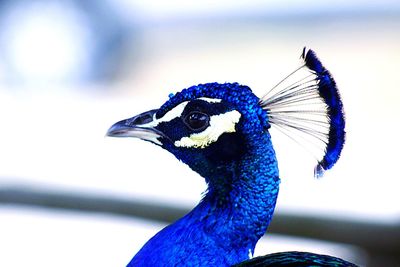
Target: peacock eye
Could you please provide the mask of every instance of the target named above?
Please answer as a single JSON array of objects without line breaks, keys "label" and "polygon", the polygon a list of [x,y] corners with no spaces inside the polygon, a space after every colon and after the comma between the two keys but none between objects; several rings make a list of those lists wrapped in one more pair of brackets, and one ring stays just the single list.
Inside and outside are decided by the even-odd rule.
[{"label": "peacock eye", "polygon": [[206,129],[209,125],[210,118],[207,114],[200,112],[191,112],[185,117],[184,121],[187,126],[193,130],[200,131]]}]

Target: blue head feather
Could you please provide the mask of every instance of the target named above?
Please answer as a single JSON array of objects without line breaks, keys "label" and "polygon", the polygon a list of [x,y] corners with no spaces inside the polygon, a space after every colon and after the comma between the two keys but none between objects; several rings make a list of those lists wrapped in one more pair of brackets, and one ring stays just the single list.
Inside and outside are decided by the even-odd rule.
[{"label": "blue head feather", "polygon": [[259,105],[259,98],[252,93],[251,89],[247,86],[241,85],[237,83],[226,83],[222,84],[216,83],[207,83],[205,84],[201,84],[184,89],[174,95],[170,95],[170,100],[163,104],[156,114],[157,119],[161,117],[167,112],[177,105],[185,101],[189,101],[198,98],[205,97],[224,100],[227,103],[234,106],[234,108],[249,118],[248,124],[244,130],[260,126],[266,129],[270,127],[267,114]]}]

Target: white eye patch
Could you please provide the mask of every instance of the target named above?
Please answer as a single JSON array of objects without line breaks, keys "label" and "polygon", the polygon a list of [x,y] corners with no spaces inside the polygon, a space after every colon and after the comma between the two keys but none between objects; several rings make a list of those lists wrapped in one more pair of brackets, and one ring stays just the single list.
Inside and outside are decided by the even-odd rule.
[{"label": "white eye patch", "polygon": [[222,99],[218,99],[203,97],[197,99],[202,100],[207,102],[210,103],[219,103],[223,100]]},{"label": "white eye patch", "polygon": [[172,121],[172,120],[181,116],[186,106],[189,102],[190,101],[186,101],[181,103],[169,111],[162,117],[160,119],[156,119],[155,115],[154,113],[153,121],[150,122],[146,124],[140,125],[140,127],[145,127],[143,128],[149,127],[153,128],[157,126],[159,124],[163,122],[167,122]]},{"label": "white eye patch", "polygon": [[230,133],[235,132],[235,125],[239,122],[241,115],[238,111],[235,110],[224,113],[225,114],[214,115],[210,117],[210,125],[203,131],[199,133],[194,133],[187,137],[183,137],[179,140],[174,142],[174,145],[178,147],[183,147],[204,148],[216,141],[224,133]]}]

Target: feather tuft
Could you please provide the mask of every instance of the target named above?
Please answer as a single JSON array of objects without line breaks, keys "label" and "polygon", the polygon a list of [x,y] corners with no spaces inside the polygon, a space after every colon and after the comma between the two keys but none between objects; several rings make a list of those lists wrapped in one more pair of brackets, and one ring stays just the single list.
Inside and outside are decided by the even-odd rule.
[{"label": "feather tuft", "polygon": [[317,178],[322,177],[325,171],[333,167],[338,160],[342,151],[345,139],[345,122],[342,101],[334,80],[330,73],[322,64],[312,49],[307,51],[304,47],[301,57],[304,63],[301,66],[291,73],[275,86],[264,96],[260,100],[260,104],[263,109],[267,111],[269,122],[273,125],[280,131],[296,141],[296,137],[313,145],[318,151],[322,150],[324,154],[321,160],[316,156],[318,163],[314,170],[314,174]]}]

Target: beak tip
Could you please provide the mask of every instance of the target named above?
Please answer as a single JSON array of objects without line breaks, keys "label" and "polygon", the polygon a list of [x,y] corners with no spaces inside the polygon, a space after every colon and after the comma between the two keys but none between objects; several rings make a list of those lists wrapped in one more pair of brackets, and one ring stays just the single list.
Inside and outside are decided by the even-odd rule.
[{"label": "beak tip", "polygon": [[113,137],[113,136],[110,131],[109,129],[105,134],[104,137]]},{"label": "beak tip", "polygon": [[126,120],[123,120],[113,124],[107,131],[105,135],[107,137],[118,137],[123,136],[123,134],[127,132],[127,128],[128,128],[126,124]]}]

